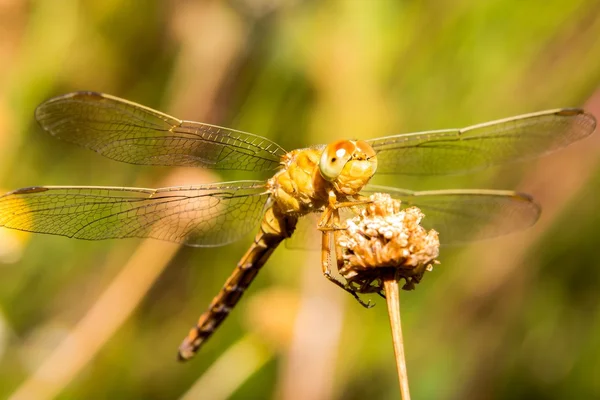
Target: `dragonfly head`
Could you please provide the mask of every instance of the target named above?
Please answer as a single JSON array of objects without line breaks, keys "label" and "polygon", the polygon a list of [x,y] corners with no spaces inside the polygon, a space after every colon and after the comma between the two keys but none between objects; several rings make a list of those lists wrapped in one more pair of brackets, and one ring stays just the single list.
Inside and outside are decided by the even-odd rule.
[{"label": "dragonfly head", "polygon": [[333,184],[336,190],[347,195],[352,195],[357,194],[370,179],[376,171],[377,165],[377,159],[375,151],[367,142],[359,140],[355,141],[351,140],[339,140],[326,146],[321,156],[319,164],[320,173],[323,178]]}]

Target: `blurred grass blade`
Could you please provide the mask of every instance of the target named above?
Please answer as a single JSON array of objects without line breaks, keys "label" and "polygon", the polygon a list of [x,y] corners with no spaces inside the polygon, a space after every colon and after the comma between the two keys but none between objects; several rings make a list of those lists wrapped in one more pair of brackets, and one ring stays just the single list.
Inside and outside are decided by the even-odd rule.
[{"label": "blurred grass blade", "polygon": [[190,400],[204,398],[214,400],[228,399],[234,393],[256,372],[262,368],[272,357],[271,353],[260,340],[253,335],[247,335],[221,354],[221,355],[211,366],[192,386],[181,398],[181,400]]},{"label": "blurred grass blade", "polygon": [[39,367],[9,398],[13,400],[48,399],[56,397],[90,361],[123,323],[132,313],[179,248],[178,245],[149,239],[143,242],[117,276],[63,342],[43,361]]}]

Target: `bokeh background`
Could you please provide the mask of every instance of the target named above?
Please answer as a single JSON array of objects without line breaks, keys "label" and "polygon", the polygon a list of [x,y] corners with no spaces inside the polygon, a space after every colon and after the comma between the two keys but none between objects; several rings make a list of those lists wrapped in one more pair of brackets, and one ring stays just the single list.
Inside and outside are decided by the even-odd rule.
[{"label": "bokeh background", "polygon": [[[223,125],[269,137],[289,149],[341,138],[367,138],[405,132],[456,127],[553,107],[583,106],[600,117],[600,4],[594,0],[476,1],[303,1],[299,0],[155,1],[0,0],[0,188],[4,191],[31,185],[101,185],[153,187],[258,177],[248,174],[132,166],[112,161],[45,135],[32,119],[35,106],[49,97],[75,90],[94,90],[114,94],[184,118]],[[367,311],[321,276],[317,254],[279,248],[235,310],[192,363],[176,363],[176,347],[217,292],[253,236],[225,248],[191,249],[157,241],[125,240],[90,242],[4,230],[0,231],[0,398],[239,399],[395,399],[399,395],[385,302]],[[536,161],[465,176],[439,179],[387,178],[376,182],[413,189],[454,187],[516,189],[533,194],[545,209],[538,224],[525,232],[464,247],[443,249],[440,264],[414,291],[401,294],[408,369],[413,399],[527,399],[600,398],[600,169],[600,134],[553,155]]]}]

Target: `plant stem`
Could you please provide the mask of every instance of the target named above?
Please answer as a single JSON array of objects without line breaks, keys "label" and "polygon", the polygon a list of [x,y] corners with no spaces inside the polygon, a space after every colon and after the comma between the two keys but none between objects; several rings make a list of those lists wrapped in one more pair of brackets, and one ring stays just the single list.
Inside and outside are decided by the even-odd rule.
[{"label": "plant stem", "polygon": [[391,328],[396,362],[401,396],[402,400],[410,400],[409,386],[404,352],[403,339],[400,316],[399,286],[395,276],[391,276],[384,279],[384,285]]}]

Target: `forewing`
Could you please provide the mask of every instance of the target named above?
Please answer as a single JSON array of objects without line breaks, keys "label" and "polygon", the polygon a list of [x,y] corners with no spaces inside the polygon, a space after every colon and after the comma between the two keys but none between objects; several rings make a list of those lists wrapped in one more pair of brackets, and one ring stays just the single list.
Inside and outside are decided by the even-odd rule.
[{"label": "forewing", "polygon": [[457,244],[495,237],[523,230],[533,225],[538,219],[541,212],[540,206],[528,195],[511,191],[489,190],[441,190],[416,192],[383,186],[369,185],[362,194],[366,195],[376,192],[388,193],[394,198],[402,201],[403,207],[414,206],[420,208],[425,216],[421,224],[428,229],[434,229],[439,232],[441,244]]},{"label": "forewing", "polygon": [[181,120],[141,105],[108,95],[91,92],[76,92],[47,100],[36,109],[36,118],[42,127],[54,136],[90,149],[111,159],[134,164],[175,166],[192,166],[215,169],[256,171],[273,170],[279,165],[280,157],[286,153],[280,146],[265,138],[247,133],[202,123]]},{"label": "forewing", "polygon": [[595,118],[581,109],[555,109],[494,121],[460,129],[424,132],[391,136],[367,141],[377,153],[378,165],[377,172],[385,174],[429,175],[465,173],[503,164],[532,158],[553,152],[588,136],[594,131],[596,124]]},{"label": "forewing", "polygon": [[0,197],[0,226],[26,231],[66,236],[73,238],[92,240],[135,237],[160,239],[195,246],[205,247],[223,245],[237,240],[254,228],[260,220],[267,197],[263,181],[239,181],[186,187],[171,187],[156,189],[104,187],[35,187],[19,189]]}]

